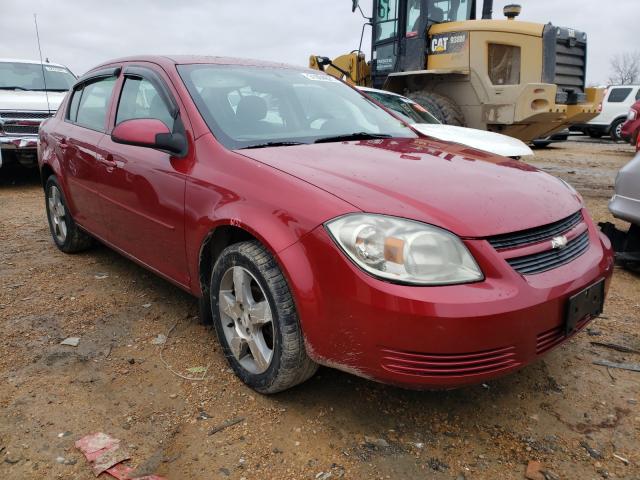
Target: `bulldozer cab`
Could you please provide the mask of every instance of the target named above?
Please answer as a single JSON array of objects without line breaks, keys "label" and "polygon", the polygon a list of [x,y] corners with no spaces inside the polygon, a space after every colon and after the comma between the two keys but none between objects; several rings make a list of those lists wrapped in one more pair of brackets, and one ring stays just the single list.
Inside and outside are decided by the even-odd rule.
[{"label": "bulldozer cab", "polygon": [[426,64],[426,54],[429,49],[437,50],[438,45],[431,46],[427,45],[428,37],[424,34],[431,25],[449,22],[471,20],[476,18],[476,0],[373,0],[374,9],[372,17],[372,53],[371,74],[373,86],[377,88],[382,87],[389,73],[401,71],[409,72],[424,69]]}]

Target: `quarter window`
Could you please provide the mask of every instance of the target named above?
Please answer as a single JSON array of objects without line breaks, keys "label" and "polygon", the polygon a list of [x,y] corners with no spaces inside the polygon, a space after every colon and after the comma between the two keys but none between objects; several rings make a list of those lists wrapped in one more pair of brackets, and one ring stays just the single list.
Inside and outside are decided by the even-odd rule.
[{"label": "quarter window", "polygon": [[624,102],[631,92],[633,88],[613,88],[610,93],[607,101],[610,103],[619,103]]},{"label": "quarter window", "polygon": [[[75,92],[71,102],[69,114],[69,119],[79,125],[93,130],[104,131],[106,117],[114,85],[116,81],[116,77],[108,77],[83,86],[82,89]],[[77,111],[74,110],[74,105],[77,105]],[[79,96],[79,100],[75,99]]]},{"label": "quarter window", "polygon": [[161,121],[167,126],[169,130],[173,130],[174,119],[170,113],[169,109],[156,88],[152,83],[144,79],[131,77],[126,78],[120,98],[116,118],[116,124],[132,119],[156,119]]},{"label": "quarter window", "polygon": [[521,55],[521,51],[520,47],[498,44],[489,44],[488,53],[489,58],[488,65],[488,74],[493,85],[516,85],[520,83]]}]

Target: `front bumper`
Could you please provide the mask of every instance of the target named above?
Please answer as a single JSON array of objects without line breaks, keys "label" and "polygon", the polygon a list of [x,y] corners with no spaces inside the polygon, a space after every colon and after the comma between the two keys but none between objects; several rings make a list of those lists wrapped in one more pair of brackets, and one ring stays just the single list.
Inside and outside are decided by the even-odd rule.
[{"label": "front bumper", "polygon": [[[30,159],[35,158],[35,154],[37,150],[38,136],[0,136],[0,167],[10,159],[14,159],[17,154],[28,153]],[[32,164],[32,161],[27,162]]]},{"label": "front bumper", "polygon": [[[523,276],[514,271],[486,240],[464,240],[485,274],[485,281],[473,284],[432,287],[407,286],[388,283],[365,274],[337,248],[322,226],[307,235],[299,242],[279,253],[279,259],[289,279],[299,313],[309,355],[319,363],[378,381],[414,388],[451,388],[482,382],[522,368],[566,340],[563,324],[567,298],[603,278],[608,286],[613,269],[613,253],[609,242],[588,219],[590,249],[570,263],[537,275]],[[584,318],[578,325],[578,330],[584,327],[591,318]]]},{"label": "front bumper", "polygon": [[609,203],[609,209],[613,216],[617,218],[636,225],[640,225],[640,200],[633,198],[617,194],[614,194]]}]

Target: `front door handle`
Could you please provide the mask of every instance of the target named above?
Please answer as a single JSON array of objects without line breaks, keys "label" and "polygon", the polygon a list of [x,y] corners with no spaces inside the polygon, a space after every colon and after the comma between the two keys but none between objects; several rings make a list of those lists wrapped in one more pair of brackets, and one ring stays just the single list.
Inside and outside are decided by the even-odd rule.
[{"label": "front door handle", "polygon": [[67,142],[66,137],[65,139],[64,137],[60,139],[58,143],[59,147],[63,150],[67,149],[69,146],[69,144]]},{"label": "front door handle", "polygon": [[110,173],[117,167],[117,163],[114,158],[112,154],[111,155],[110,153],[105,156],[98,154],[96,156],[97,161],[101,163],[105,166],[106,171]]}]

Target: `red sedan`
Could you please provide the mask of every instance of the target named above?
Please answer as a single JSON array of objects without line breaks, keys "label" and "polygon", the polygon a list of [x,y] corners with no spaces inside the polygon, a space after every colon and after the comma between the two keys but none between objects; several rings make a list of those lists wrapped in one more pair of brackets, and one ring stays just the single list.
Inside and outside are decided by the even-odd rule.
[{"label": "red sedan", "polygon": [[356,90],[322,73],[288,66],[231,59],[188,57],[142,57],[117,60],[101,65],[79,79],[56,114],[40,130],[39,159],[51,232],[56,246],[68,254],[90,247],[93,237],[199,298],[203,317],[213,321],[228,361],[241,379],[259,392],[275,393],[305,381],[322,364],[376,380],[416,388],[449,388],[483,381],[520,369],[572,336],[601,312],[614,261],[609,241],[595,227],[579,194],[569,184],[520,162],[422,136]]},{"label": "red sedan", "polygon": [[621,132],[621,137],[632,145],[640,145],[640,101],[636,101],[631,107],[628,114],[627,121],[623,124]]}]

